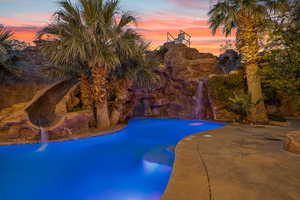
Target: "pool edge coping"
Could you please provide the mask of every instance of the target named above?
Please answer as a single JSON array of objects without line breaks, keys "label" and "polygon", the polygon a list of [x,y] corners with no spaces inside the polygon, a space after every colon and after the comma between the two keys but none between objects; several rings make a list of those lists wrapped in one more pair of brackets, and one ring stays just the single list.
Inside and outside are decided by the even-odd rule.
[{"label": "pool edge coping", "polygon": [[[100,130],[95,133],[91,133],[86,135],[76,135],[73,137],[63,138],[61,139],[49,140],[49,143],[62,142],[78,140],[104,136],[111,135],[123,130],[128,127],[128,124],[121,124],[106,130]],[[0,146],[4,146],[19,145],[34,144],[38,144],[41,142],[37,141],[30,141],[28,142],[0,142]],[[93,132],[93,129],[91,129],[90,132]]]}]

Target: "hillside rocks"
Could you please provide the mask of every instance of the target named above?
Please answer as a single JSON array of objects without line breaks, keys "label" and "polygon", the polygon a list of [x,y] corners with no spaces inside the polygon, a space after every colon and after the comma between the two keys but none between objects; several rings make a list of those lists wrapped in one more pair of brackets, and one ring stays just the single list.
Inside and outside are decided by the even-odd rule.
[{"label": "hillside rocks", "polygon": [[35,47],[29,47],[21,51],[14,51],[13,53],[16,57],[17,62],[15,64],[18,70],[17,75],[13,75],[0,76],[0,110],[9,107],[13,105],[30,101],[36,93],[38,91],[48,86],[55,81],[50,80],[41,69],[41,68],[49,65],[40,53]]},{"label": "hillside rocks", "polygon": [[[210,74],[218,74],[222,72],[217,66],[217,58],[211,54],[200,53],[195,49],[189,48],[181,44],[176,45],[172,44],[164,45],[164,67],[156,70],[155,72],[160,78],[159,83],[155,85],[152,89],[140,88],[136,87],[131,89],[131,98],[127,103],[127,107],[125,115],[127,118],[134,117],[156,117],[194,119],[212,119],[213,116],[208,97],[208,92],[206,82],[207,79]],[[199,94],[200,90],[203,94]],[[199,84],[201,80],[203,83]]]},{"label": "hillside rocks", "polygon": [[30,101],[36,93],[39,90],[47,86],[48,84],[47,82],[39,81],[35,81],[29,80],[31,81],[23,80],[20,80],[16,81],[12,81],[0,84],[0,110],[7,108],[15,104],[26,102]]},{"label": "hillside rocks", "polygon": [[209,74],[213,74],[222,73],[220,69],[216,66],[218,62],[216,57],[212,54],[206,53],[199,53],[198,49],[189,48],[182,44],[174,45],[170,44],[165,46],[168,51],[165,53],[164,62],[166,70],[170,72],[171,78],[172,80],[191,81],[197,81],[207,78]]}]

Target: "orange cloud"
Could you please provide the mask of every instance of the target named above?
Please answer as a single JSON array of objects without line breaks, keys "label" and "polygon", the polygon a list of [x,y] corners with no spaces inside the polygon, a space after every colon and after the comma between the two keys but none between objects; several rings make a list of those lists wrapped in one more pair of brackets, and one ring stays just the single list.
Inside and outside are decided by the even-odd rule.
[{"label": "orange cloud", "polygon": [[[209,26],[208,21],[204,19],[198,19],[193,17],[181,16],[174,15],[173,13],[159,13],[151,16],[147,16],[139,21],[137,31],[147,40],[152,42],[152,47],[155,48],[167,41],[166,40],[167,36],[166,36],[169,31],[172,35],[176,36],[180,29],[185,31],[192,36],[192,47],[199,49],[201,51],[210,52],[218,54],[219,52],[220,45],[224,43],[228,39],[234,40],[235,32],[234,30],[231,37],[227,38],[223,35],[221,30],[218,30],[213,37]],[[195,3],[195,1],[192,2]]]},{"label": "orange cloud", "polygon": [[25,27],[27,26],[20,27],[12,26],[8,26],[7,29],[13,32],[13,39],[20,40],[28,42],[34,41],[36,37],[36,33],[43,27]]},{"label": "orange cloud", "polygon": [[[182,29],[188,33],[192,36],[192,47],[199,49],[202,52],[210,52],[215,54],[219,54],[220,45],[225,42],[226,39],[220,30],[218,30],[215,36],[212,36],[207,20],[203,19],[199,19],[194,17],[182,16],[178,16],[173,13],[158,13],[148,16],[144,16],[143,18],[139,19],[137,27],[132,27],[148,41],[151,42],[152,48],[156,48],[166,42],[166,35],[168,31],[176,37],[178,30]],[[31,24],[31,26],[25,21],[20,20],[11,18],[0,17],[0,23],[11,25],[7,27],[15,33],[14,38],[20,40],[31,41],[35,39],[36,33],[38,31],[43,27],[39,25],[35,26]],[[234,40],[235,31],[229,39]],[[8,23],[2,23],[4,22],[10,22]]]},{"label": "orange cloud", "polygon": [[35,36],[35,33],[33,32],[16,32],[13,37],[13,39],[26,41],[29,42],[33,40],[34,40]]}]

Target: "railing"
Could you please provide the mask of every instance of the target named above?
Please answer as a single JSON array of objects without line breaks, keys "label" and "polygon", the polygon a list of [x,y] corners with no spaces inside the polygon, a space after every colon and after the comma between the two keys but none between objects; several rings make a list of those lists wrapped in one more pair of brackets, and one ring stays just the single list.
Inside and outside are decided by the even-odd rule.
[{"label": "railing", "polygon": [[189,48],[191,44],[191,35],[190,35],[184,31],[183,30],[179,30],[179,33],[177,38],[175,38],[172,34],[168,32],[167,35],[167,42],[169,43],[171,42],[177,44],[184,44],[188,46]]},{"label": "railing", "polygon": [[175,38],[171,33],[167,32],[167,42],[172,42],[176,39]]},{"label": "railing", "polygon": [[182,40],[183,44],[185,40],[186,43],[188,44],[186,44],[189,48],[191,44],[191,35],[190,35],[184,31],[182,30],[179,31],[178,39],[181,40]]}]

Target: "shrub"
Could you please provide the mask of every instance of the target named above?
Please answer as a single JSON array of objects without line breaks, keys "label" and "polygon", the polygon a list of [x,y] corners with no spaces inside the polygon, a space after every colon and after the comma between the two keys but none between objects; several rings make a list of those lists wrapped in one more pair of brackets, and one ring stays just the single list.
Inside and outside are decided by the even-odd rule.
[{"label": "shrub", "polygon": [[270,120],[275,121],[282,122],[286,122],[287,121],[284,116],[279,115],[275,115],[273,114],[268,116]]},{"label": "shrub", "polygon": [[227,103],[229,98],[233,98],[234,94],[238,94],[245,93],[247,87],[246,86],[246,82],[244,78],[243,73],[240,73],[236,74],[232,74],[224,76],[216,76],[212,78],[208,81],[208,85],[210,92],[211,90],[211,95],[213,99],[221,103],[225,104]]},{"label": "shrub", "polygon": [[249,95],[245,93],[241,93],[239,94],[235,93],[233,97],[229,98],[229,100],[227,104],[226,102],[225,109],[236,114],[240,117],[239,121],[243,121],[241,122],[247,121],[247,117],[251,108],[254,105],[252,104],[251,103],[250,97]]}]

